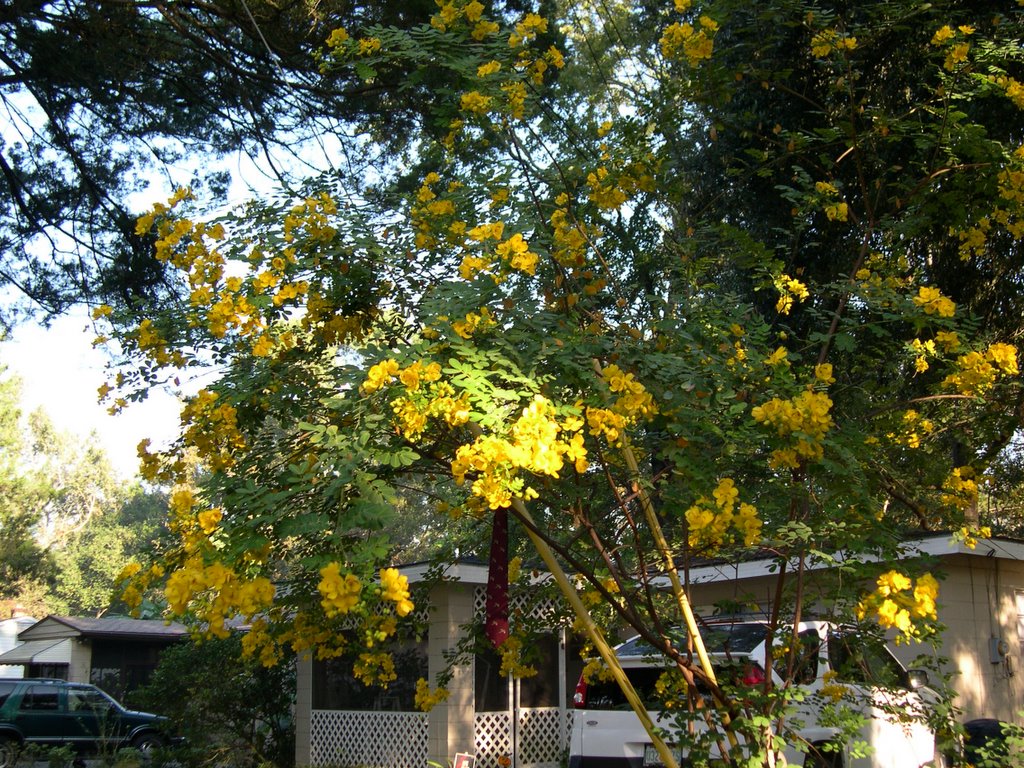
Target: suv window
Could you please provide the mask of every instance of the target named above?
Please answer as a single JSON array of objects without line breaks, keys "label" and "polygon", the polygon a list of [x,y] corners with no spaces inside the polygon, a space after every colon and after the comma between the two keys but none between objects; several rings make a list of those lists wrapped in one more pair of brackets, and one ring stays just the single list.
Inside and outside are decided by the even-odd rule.
[{"label": "suv window", "polygon": [[80,688],[72,687],[67,689],[69,711],[82,711],[89,710],[101,712],[105,712],[113,708],[113,702],[99,690],[95,688]]},{"label": "suv window", "polygon": [[906,687],[906,676],[902,667],[887,649],[859,636],[855,637],[845,633],[834,633],[830,635],[828,653],[830,666],[837,673],[839,682],[867,685],[894,687]]},{"label": "suv window", "polygon": [[[630,706],[619,686],[614,680],[608,681],[595,681],[587,686],[587,708],[599,710],[629,710]],[[656,696],[655,686],[658,680],[665,671],[664,667],[643,667],[626,669],[627,676],[642,701],[647,702],[655,700]]]},{"label": "suv window", "polygon": [[21,711],[57,711],[59,708],[59,693],[56,687],[52,686],[35,685],[28,688],[22,698],[20,706]]},{"label": "suv window", "polygon": [[[706,650],[710,653],[726,653],[749,654],[767,638],[767,627],[762,623],[738,622],[736,623],[710,623],[702,629],[701,634]],[[616,653],[620,658],[631,657],[660,657],[661,653],[644,640],[638,637],[621,644],[616,649]],[[678,648],[685,648],[687,644],[687,633],[684,629],[670,634],[673,644]]]},{"label": "suv window", "polygon": [[0,708],[4,705],[10,695],[14,690],[17,683],[0,681]]}]

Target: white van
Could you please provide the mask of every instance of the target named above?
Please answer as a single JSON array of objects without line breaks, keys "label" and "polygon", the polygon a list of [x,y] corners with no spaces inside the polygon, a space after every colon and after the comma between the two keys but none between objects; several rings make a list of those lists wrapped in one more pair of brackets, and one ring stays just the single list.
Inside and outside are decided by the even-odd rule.
[{"label": "white van", "polygon": [[[801,723],[795,737],[806,746],[803,750],[788,746],[784,754],[790,765],[820,768],[918,768],[945,765],[932,730],[923,722],[924,704],[921,695],[927,684],[927,674],[919,670],[908,672],[883,644],[866,643],[848,628],[821,621],[805,621],[797,626],[801,647],[792,677],[804,696],[789,721]],[[639,720],[614,682],[588,683],[581,677],[574,696],[575,709],[570,742],[569,768],[656,768],[662,764]],[[701,633],[714,667],[736,685],[764,685],[769,627],[763,620],[709,620]],[[666,669],[666,660],[645,642],[636,637],[615,648],[622,667],[644,701],[656,700],[655,685]],[[821,712],[828,697],[821,693],[826,684],[849,694],[848,698],[866,720],[857,737],[843,745],[838,727],[822,722]],[[671,744],[671,717],[651,711],[655,724],[664,729]],[[792,635],[787,629],[784,637],[776,637],[772,644],[776,649]],[[777,672],[779,661],[772,665],[773,684],[783,684]],[[680,754],[682,767],[692,764]]]}]

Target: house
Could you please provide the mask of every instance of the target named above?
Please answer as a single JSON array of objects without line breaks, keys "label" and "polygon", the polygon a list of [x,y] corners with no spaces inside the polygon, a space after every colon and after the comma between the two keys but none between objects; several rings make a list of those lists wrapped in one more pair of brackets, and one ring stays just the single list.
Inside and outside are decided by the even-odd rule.
[{"label": "house", "polygon": [[[36,623],[36,619],[16,612],[14,616],[8,619],[0,620],[0,655],[14,649],[19,644],[18,637],[21,631]],[[0,678],[20,678],[24,676],[24,667],[19,664],[0,664]]]},{"label": "house", "polygon": [[[447,655],[463,637],[463,627],[483,617],[487,573],[484,565],[458,563],[445,569],[444,580],[431,588],[428,638],[419,648],[408,649],[408,663],[398,663],[400,677],[386,693],[354,693],[344,671],[312,660],[299,661],[296,708],[296,759],[298,766],[361,765],[373,768],[419,768],[429,760],[445,766],[458,753],[475,754],[477,768],[552,768],[564,759],[571,722],[570,699],[582,665],[572,635],[554,621],[542,652],[543,662],[537,676],[516,681],[499,677],[495,657],[478,652],[471,662],[453,670],[449,698],[427,713],[414,711],[411,692],[418,676],[430,679],[446,665]],[[962,722],[987,717],[1024,724],[1024,676],[1017,673],[1024,665],[1024,543],[1005,539],[981,540],[974,550],[944,534],[936,534],[908,543],[908,557],[916,554],[934,559],[934,571],[944,574],[939,599],[939,620],[947,626],[939,654],[957,692]],[[697,613],[710,613],[719,601],[732,600],[767,608],[777,580],[773,559],[692,568],[687,575]],[[925,647],[902,645],[893,648],[906,662]],[[403,570],[412,583],[423,578],[426,569],[412,567]],[[828,575],[825,566],[812,566],[809,582]],[[543,614],[543,604],[529,609]]]},{"label": "house", "polygon": [[[395,655],[399,678],[385,691],[363,691],[341,665],[304,659],[298,663],[296,711],[296,765],[359,765],[392,768],[421,768],[428,759],[444,764],[457,753],[475,754],[476,768],[502,768],[516,755],[521,766],[556,768],[562,761],[567,743],[570,699],[582,665],[566,627],[550,619],[554,606],[517,592],[511,596],[511,612],[528,612],[551,629],[537,640],[541,659],[536,676],[514,681],[499,674],[500,657],[486,650],[478,650],[471,663],[456,667],[447,688],[450,696],[427,713],[416,711],[412,700],[417,678],[432,680],[448,665],[448,655],[464,636],[464,627],[484,615],[487,569],[485,565],[463,562],[446,567],[442,580],[430,587],[427,639],[418,647],[406,648]],[[413,566],[401,569],[413,584],[424,581],[427,567]]]},{"label": "house", "polygon": [[189,631],[182,625],[156,620],[145,620],[122,618],[88,618],[49,616],[21,630],[17,637],[21,645],[0,654],[0,665],[22,665],[26,677],[46,677],[96,684],[113,695],[119,696],[145,683],[156,666],[161,651],[169,645],[187,637]]}]

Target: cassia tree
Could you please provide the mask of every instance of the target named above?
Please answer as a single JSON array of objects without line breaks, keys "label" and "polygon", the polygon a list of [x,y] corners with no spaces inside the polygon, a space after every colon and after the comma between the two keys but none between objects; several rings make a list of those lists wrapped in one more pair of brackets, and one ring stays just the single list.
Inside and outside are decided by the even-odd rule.
[{"label": "cassia tree", "polygon": [[[983,295],[1011,298],[1020,275],[1024,162],[1020,132],[1020,8],[957,4],[776,2],[752,11],[746,3],[572,4],[514,16],[476,1],[450,0],[423,26],[336,28],[320,54],[324,69],[354,72],[371,84],[380,72],[406,71],[413,92],[430,72],[431,99],[400,172],[361,180],[311,182],[306,196],[253,204],[219,219],[195,217],[184,189],[138,222],[179,284],[181,301],[155,307],[141,324],[101,306],[95,316],[131,361],[101,393],[115,411],[180,368],[217,364],[222,375],[185,404],[180,442],[165,452],[139,446],[145,474],[172,486],[171,525],[180,540],[159,566],[126,572],[130,599],[161,583],[172,614],[190,614],[215,636],[236,613],[253,622],[245,647],[270,665],[288,648],[329,658],[362,647],[356,671],[365,681],[387,683],[395,669],[382,645],[414,608],[405,579],[388,564],[387,526],[398,494],[417,493],[453,519],[511,514],[552,573],[608,673],[629,688],[603,638],[603,614],[631,627],[675,662],[683,687],[666,686],[664,697],[724,734],[706,749],[735,762],[738,733],[752,760],[771,760],[786,732],[787,687],[738,702],[702,655],[683,567],[710,557],[737,559],[764,551],[778,558],[778,596],[766,610],[774,632],[790,632],[812,603],[846,619],[873,621],[908,642],[936,632],[937,578],[909,562],[892,566],[908,533],[945,529],[971,541],[988,531],[975,502],[987,468],[1019,426],[1021,394],[1013,323],[984,312]],[[832,590],[806,593],[806,567],[841,550],[852,575]],[[700,710],[695,681],[714,692],[715,710]],[[687,624],[694,647],[672,641],[679,623]],[[500,647],[514,669],[522,642]],[[755,705],[768,720],[733,715]],[[675,759],[655,732],[666,765]],[[425,684],[421,701],[443,696]]]}]

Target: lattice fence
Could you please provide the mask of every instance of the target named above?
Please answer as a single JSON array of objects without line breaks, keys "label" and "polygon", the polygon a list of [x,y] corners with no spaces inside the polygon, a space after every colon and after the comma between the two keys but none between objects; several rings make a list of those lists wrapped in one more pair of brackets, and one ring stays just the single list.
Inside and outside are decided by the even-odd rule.
[{"label": "lattice fence", "polygon": [[[568,744],[569,725],[558,708],[537,708],[519,710],[519,766],[558,765],[562,760]],[[477,713],[475,725],[476,768],[500,768],[500,758],[511,756],[513,752],[511,718],[506,712]]]},{"label": "lattice fence", "polygon": [[371,766],[375,768],[424,768],[428,754],[428,722],[426,713],[318,710],[313,710],[311,722],[311,762],[313,766]]}]

